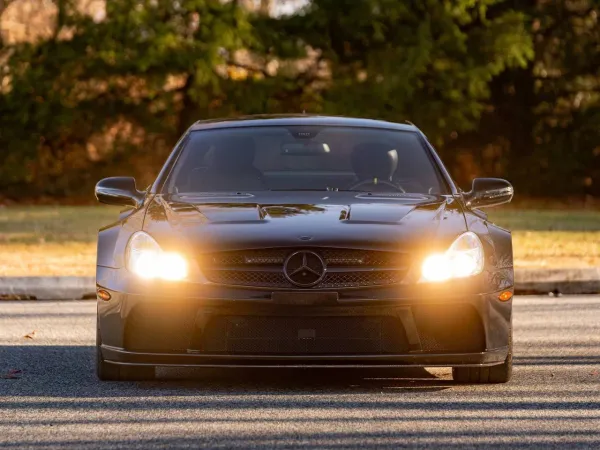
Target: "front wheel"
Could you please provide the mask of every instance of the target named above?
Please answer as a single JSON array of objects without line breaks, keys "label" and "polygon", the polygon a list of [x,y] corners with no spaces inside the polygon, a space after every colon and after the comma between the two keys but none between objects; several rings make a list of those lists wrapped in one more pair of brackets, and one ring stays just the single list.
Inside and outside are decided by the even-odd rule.
[{"label": "front wheel", "polygon": [[101,352],[101,339],[99,325],[97,326],[96,343],[96,369],[97,377],[103,381],[138,381],[151,380],[155,379],[155,366],[139,366],[135,367],[129,366],[123,366],[107,363],[103,358]]},{"label": "front wheel", "polygon": [[512,338],[512,329],[510,330],[508,354],[503,364],[489,367],[453,367],[452,372],[454,382],[455,381],[463,383],[475,383],[479,384],[494,383],[505,383],[511,380],[512,374],[512,355],[513,351]]}]

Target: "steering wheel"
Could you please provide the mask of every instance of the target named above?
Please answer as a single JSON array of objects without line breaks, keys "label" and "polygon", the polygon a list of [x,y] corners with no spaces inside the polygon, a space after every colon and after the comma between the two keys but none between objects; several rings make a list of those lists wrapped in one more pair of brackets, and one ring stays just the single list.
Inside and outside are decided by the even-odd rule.
[{"label": "steering wheel", "polygon": [[350,190],[357,190],[361,187],[366,185],[370,185],[374,186],[379,185],[384,185],[392,188],[399,192],[406,193],[405,189],[401,188],[403,187],[386,180],[378,180],[376,184],[371,178],[366,180],[362,180],[350,187]]}]

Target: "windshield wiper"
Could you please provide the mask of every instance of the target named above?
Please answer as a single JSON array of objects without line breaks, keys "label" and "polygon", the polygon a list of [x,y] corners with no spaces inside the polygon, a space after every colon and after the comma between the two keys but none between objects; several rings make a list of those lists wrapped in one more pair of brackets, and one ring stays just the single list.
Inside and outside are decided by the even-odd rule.
[{"label": "windshield wiper", "polygon": [[253,194],[239,191],[201,191],[197,192],[185,192],[176,194],[182,197],[223,197],[242,196],[244,197],[253,196]]},{"label": "windshield wiper", "polygon": [[333,189],[270,189],[270,191],[279,192],[285,192],[304,191],[325,192],[327,192],[336,191]]}]

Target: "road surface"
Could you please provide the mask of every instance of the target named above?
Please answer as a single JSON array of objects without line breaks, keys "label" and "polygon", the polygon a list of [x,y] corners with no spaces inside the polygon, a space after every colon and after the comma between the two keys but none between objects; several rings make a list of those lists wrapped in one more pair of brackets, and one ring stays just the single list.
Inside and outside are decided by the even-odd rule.
[{"label": "road surface", "polygon": [[513,381],[506,385],[470,386],[453,384],[449,369],[397,371],[373,374],[319,371],[267,371],[249,372],[177,370],[162,370],[163,380],[140,383],[99,383],[94,372],[95,302],[0,302],[0,448],[78,448],[221,447],[344,448],[459,447],[470,446],[503,447],[600,447],[600,297],[517,297],[514,320],[516,365]]}]

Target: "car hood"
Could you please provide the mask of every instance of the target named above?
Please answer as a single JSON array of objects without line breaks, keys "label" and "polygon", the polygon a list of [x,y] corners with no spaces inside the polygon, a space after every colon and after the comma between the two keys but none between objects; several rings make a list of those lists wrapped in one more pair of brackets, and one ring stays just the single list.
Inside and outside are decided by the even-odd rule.
[{"label": "car hood", "polygon": [[261,195],[235,194],[220,196],[156,196],[149,205],[144,223],[144,229],[154,236],[162,245],[203,252],[249,248],[282,247],[330,247],[393,250],[402,251],[436,241],[442,228],[444,235],[455,236],[466,230],[464,216],[453,199],[442,196],[424,195],[392,195],[360,194],[345,192],[330,192],[281,193],[269,192]]}]

